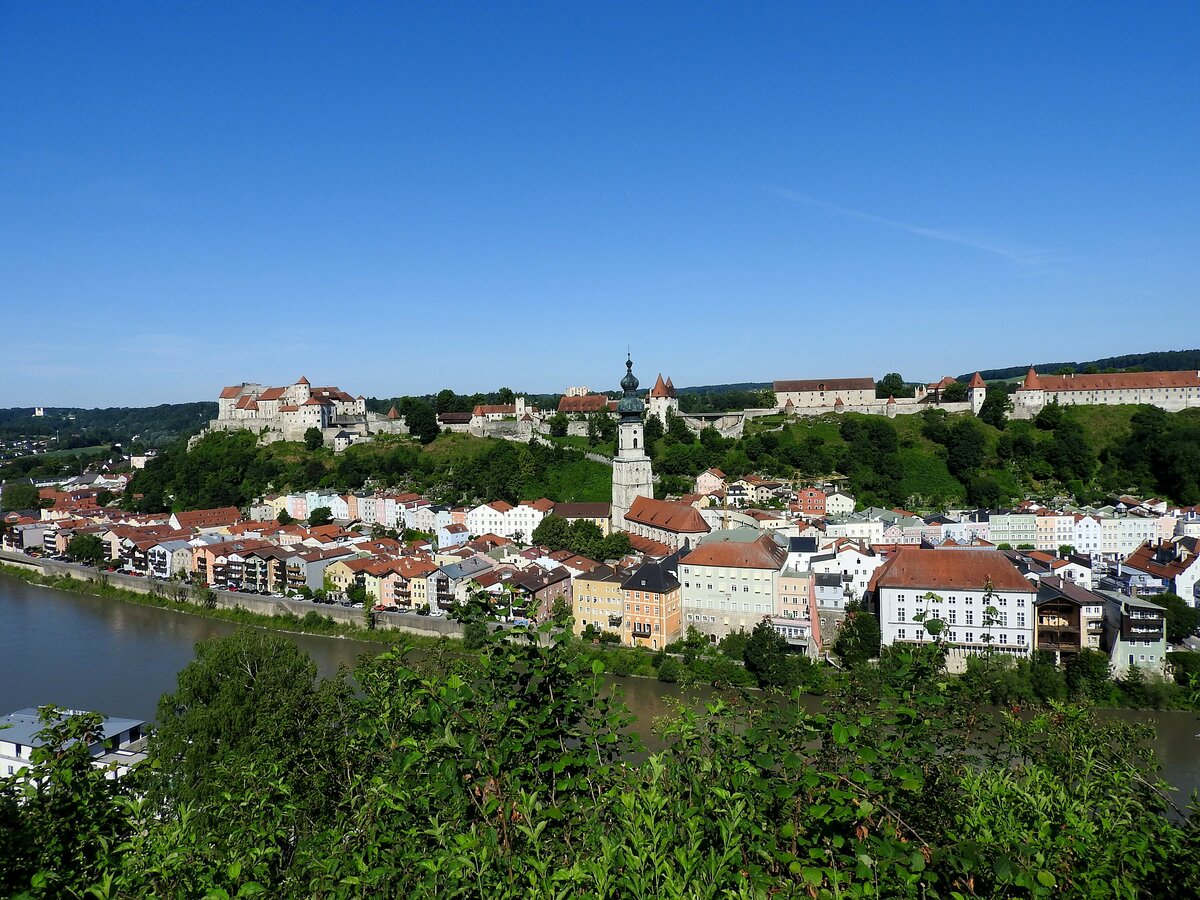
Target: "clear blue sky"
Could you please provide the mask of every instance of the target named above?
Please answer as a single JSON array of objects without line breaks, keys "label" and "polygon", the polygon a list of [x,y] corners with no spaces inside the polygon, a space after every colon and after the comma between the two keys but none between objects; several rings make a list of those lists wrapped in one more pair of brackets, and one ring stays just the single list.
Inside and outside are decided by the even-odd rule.
[{"label": "clear blue sky", "polygon": [[1200,274],[1200,6],[1193,3],[1084,4],[242,3],[69,4],[10,2],[0,6],[0,293],[4,330],[0,405],[117,405],[211,399],[226,382],[288,383],[300,375],[372,396],[499,387],[552,392],[576,384],[615,389],[628,343],[644,385],[661,370],[679,385],[886,373],[919,379],[995,366],[1200,345],[1195,308]]}]

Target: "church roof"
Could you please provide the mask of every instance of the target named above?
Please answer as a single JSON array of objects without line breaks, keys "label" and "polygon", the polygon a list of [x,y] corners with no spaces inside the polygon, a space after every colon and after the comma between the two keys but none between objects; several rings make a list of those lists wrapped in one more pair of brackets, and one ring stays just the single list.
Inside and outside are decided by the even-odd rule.
[{"label": "church roof", "polygon": [[634,501],[630,510],[626,515],[627,520],[646,526],[676,533],[708,533],[710,528],[699,511],[689,504],[659,500],[639,496]]}]

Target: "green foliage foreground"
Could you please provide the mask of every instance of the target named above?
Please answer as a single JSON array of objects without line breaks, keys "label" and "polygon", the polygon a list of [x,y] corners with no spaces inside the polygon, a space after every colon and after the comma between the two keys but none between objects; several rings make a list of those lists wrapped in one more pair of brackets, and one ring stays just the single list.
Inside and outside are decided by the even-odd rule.
[{"label": "green foliage foreground", "polygon": [[1200,892],[1200,843],[1195,816],[1176,811],[1154,772],[1142,729],[1096,722],[1086,710],[1060,705],[1029,719],[991,717],[948,693],[933,645],[895,658],[883,678],[849,682],[817,716],[786,702],[713,701],[700,712],[683,709],[661,727],[664,750],[641,759],[628,712],[571,642],[550,642],[547,633],[486,638],[478,659],[428,655],[417,664],[399,650],[368,661],[356,671],[357,692],[320,682],[294,646],[274,635],[246,633],[205,645],[160,710],[161,730],[151,743],[152,762],[118,784],[89,769],[72,739],[94,722],[53,730],[35,756],[34,779],[5,782],[0,793],[0,890],[35,897],[463,897],[494,898],[919,897],[1185,897]]}]

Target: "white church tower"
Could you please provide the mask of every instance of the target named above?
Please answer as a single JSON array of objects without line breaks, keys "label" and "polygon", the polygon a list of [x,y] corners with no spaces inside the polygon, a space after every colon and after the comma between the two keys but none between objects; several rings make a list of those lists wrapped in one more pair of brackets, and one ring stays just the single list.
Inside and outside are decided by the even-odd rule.
[{"label": "white church tower", "polygon": [[645,451],[642,415],[645,406],[635,393],[639,385],[638,379],[632,374],[632,359],[627,359],[626,365],[627,371],[620,383],[624,393],[617,407],[620,418],[618,429],[618,450],[613,462],[611,519],[613,530],[626,528],[625,518],[637,497],[653,498],[653,478],[651,461]]}]

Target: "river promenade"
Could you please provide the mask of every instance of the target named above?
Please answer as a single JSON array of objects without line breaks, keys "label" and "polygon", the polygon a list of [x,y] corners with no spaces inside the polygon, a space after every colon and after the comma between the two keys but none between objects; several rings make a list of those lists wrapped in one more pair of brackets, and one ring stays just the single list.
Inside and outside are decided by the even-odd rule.
[{"label": "river promenade", "polygon": [[[190,605],[201,615],[199,593],[203,587],[116,572],[110,572],[70,562],[28,556],[10,551],[0,551],[0,563],[36,572],[47,578],[69,577],[131,592],[177,602],[172,605],[186,610]],[[314,612],[337,623],[355,627],[363,627],[363,610],[296,599],[268,597],[230,591],[212,590],[210,603],[218,609],[241,609],[255,614],[274,617],[288,615],[301,617]],[[414,613],[381,612],[375,614],[375,628],[401,632],[433,638],[445,637],[462,638],[462,626],[446,617],[419,616]]]}]

